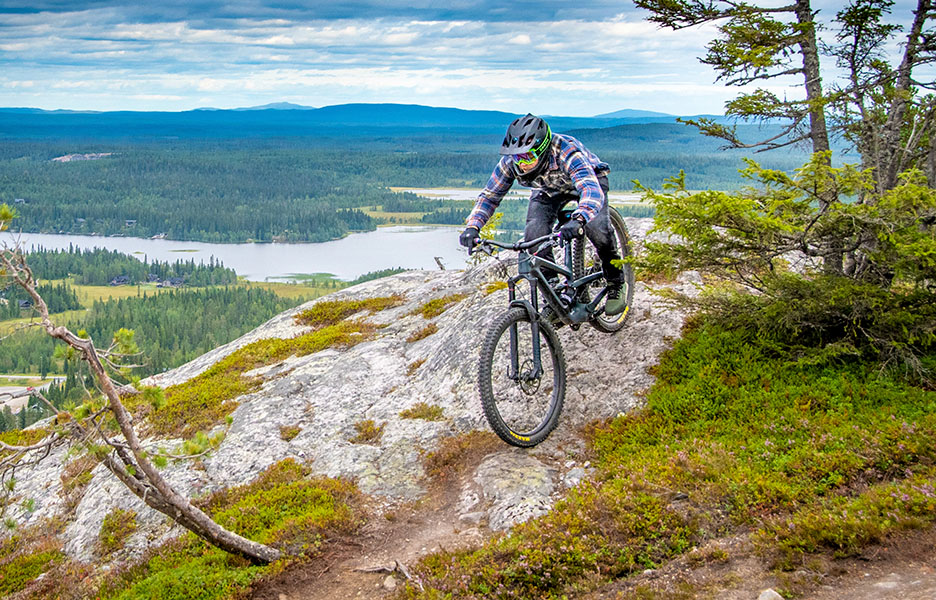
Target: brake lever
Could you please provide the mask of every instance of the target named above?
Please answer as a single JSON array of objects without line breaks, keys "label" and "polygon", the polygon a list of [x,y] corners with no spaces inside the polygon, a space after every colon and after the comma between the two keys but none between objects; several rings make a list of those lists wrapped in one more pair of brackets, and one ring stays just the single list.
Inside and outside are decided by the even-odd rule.
[{"label": "brake lever", "polygon": [[537,247],[533,254],[539,253],[542,250],[548,247],[560,247],[562,243],[561,238],[557,237],[551,237],[550,239],[545,241]]},{"label": "brake lever", "polygon": [[473,247],[468,249],[469,257],[473,254],[478,252],[483,253],[489,256],[494,256],[494,253],[490,247],[482,241]]}]

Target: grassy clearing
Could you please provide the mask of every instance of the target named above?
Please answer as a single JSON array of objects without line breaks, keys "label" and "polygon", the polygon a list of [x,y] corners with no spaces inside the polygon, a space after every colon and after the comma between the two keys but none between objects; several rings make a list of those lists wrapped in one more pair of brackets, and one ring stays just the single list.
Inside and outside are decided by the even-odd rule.
[{"label": "grassy clearing", "polygon": [[[219,492],[203,502],[203,508],[221,524],[239,534],[262,543],[272,545],[292,555],[291,561],[308,561],[320,557],[330,538],[352,534],[360,524],[360,496],[353,485],[345,481],[309,477],[307,469],[289,458],[270,467],[253,483]],[[196,597],[203,600],[217,600],[247,597],[253,583],[264,576],[274,574],[285,567],[286,560],[264,567],[252,566],[246,561],[209,546],[190,533],[159,549],[143,562],[115,573],[103,584],[94,597],[104,600],[128,600],[142,598],[157,600],[181,600]]]},{"label": "grassy clearing", "polygon": [[300,283],[274,282],[244,282],[239,285],[268,290],[283,298],[311,300],[326,295],[344,287],[347,285],[326,274],[322,277],[312,276]]},{"label": "grassy clearing", "polygon": [[[936,517],[934,462],[936,458],[936,394],[879,371],[879,367],[856,362],[826,367],[803,365],[771,352],[747,334],[698,325],[665,354],[656,370],[658,381],[648,394],[646,408],[593,427],[588,436],[597,477],[573,490],[550,514],[520,527],[476,550],[433,554],[416,567],[427,592],[409,586],[400,596],[408,598],[478,597],[495,598],[569,598],[676,557],[709,539],[743,529],[754,529],[757,549],[780,568],[801,568],[810,553],[828,551],[846,557],[897,530],[930,525]],[[688,494],[689,502],[672,502],[679,494]]]},{"label": "grassy clearing", "polygon": [[52,382],[54,380],[49,378],[43,379],[37,375],[34,377],[6,377],[0,376],[0,386],[34,387],[40,386],[46,383]]},{"label": "grassy clearing", "polygon": [[421,218],[430,213],[424,212],[385,212],[380,205],[376,207],[367,207],[359,209],[363,212],[373,218],[382,220],[388,224],[397,225],[403,224],[410,225],[424,224]]}]

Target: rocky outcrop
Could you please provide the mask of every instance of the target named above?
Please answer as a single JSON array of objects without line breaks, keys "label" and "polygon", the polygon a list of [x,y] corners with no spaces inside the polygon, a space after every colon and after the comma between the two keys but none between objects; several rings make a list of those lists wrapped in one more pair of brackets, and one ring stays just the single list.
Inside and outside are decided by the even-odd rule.
[{"label": "rocky outcrop", "polygon": [[[366,283],[335,293],[330,299],[402,295],[404,304],[363,318],[382,327],[375,338],[346,350],[329,350],[288,360],[256,370],[266,380],[261,389],[240,399],[222,445],[198,464],[175,464],[166,469],[167,478],[182,492],[194,496],[249,481],[265,467],[290,456],[307,463],[316,474],[354,479],[361,490],[388,504],[416,499],[426,493],[422,457],[445,437],[487,428],[478,400],[475,369],[485,328],[506,306],[506,290],[486,294],[485,284],[503,278],[502,266],[493,261],[468,271],[413,271]],[[569,375],[565,409],[558,427],[549,439],[534,450],[522,451],[506,447],[484,459],[465,487],[458,504],[464,520],[501,530],[548,510],[557,496],[587,475],[587,464],[579,464],[583,443],[577,434],[583,424],[633,409],[653,378],[647,371],[682,326],[682,314],[659,307],[644,285],[638,283],[631,322],[622,332],[607,336],[588,327],[560,329]],[[99,465],[68,526],[66,553],[79,560],[95,559],[95,542],[104,516],[115,507],[136,511],[138,527],[126,550],[132,554],[181,532],[162,515],[151,511]],[[63,509],[59,471],[65,458],[64,448],[36,468],[17,473],[17,495],[38,500],[28,513],[19,504],[8,509],[7,516],[23,522],[52,516]],[[150,383],[166,386],[185,381],[242,346],[261,338],[290,337],[305,331],[293,318],[305,305],[279,315],[252,332],[177,369],[151,378]],[[465,297],[431,320],[438,332],[417,341],[408,341],[431,322],[415,311],[428,301],[457,294]],[[353,443],[355,424],[365,420],[384,425],[382,437],[374,444]],[[442,407],[444,421],[401,418],[400,412],[421,403]],[[650,225],[648,220],[629,219],[627,223],[638,240]],[[287,441],[280,434],[281,427],[299,428],[299,433]],[[151,445],[172,446],[173,440],[150,440]],[[677,284],[688,291],[694,284],[688,279]]]}]

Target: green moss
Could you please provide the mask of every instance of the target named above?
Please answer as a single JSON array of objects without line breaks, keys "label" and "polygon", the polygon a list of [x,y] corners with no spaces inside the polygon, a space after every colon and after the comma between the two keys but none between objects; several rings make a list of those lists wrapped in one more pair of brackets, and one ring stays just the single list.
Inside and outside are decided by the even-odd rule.
[{"label": "green moss", "polygon": [[[360,493],[347,481],[308,477],[308,470],[290,458],[270,466],[252,483],[219,492],[201,501],[200,506],[222,525],[248,538],[280,548],[290,556],[289,560],[310,560],[320,557],[330,537],[351,535],[360,525]],[[158,600],[221,600],[246,597],[256,579],[282,568],[282,564],[259,567],[207,545],[189,533],[179,540],[169,543],[144,562],[113,577],[104,584],[98,594],[101,598],[127,600],[142,598]]]},{"label": "green moss", "polygon": [[306,325],[316,328],[320,328],[335,324],[352,315],[364,311],[371,313],[377,312],[400,305],[404,302],[405,298],[399,295],[353,300],[330,300],[317,302],[310,308],[296,315],[295,322],[302,325]]},{"label": "green moss", "polygon": [[406,341],[412,343],[423,339],[438,332],[438,326],[434,323],[430,323],[418,331],[409,336]]},{"label": "green moss", "polygon": [[355,423],[354,427],[357,433],[350,441],[351,443],[362,444],[378,444],[384,430],[386,423],[378,425],[372,420],[366,420]]},{"label": "green moss", "polygon": [[[28,446],[38,443],[51,433],[50,429],[44,428],[26,430],[16,429],[11,430],[0,433],[0,441],[13,446]],[[7,451],[0,451],[0,456],[4,455]]]},{"label": "green moss", "polygon": [[451,305],[461,301],[466,298],[466,294],[454,294],[434,299],[426,303],[420,307],[414,310],[411,314],[420,315],[427,319],[433,318],[441,314]]},{"label": "green moss", "polygon": [[443,409],[439,406],[435,405],[430,405],[424,402],[421,402],[408,409],[403,410],[399,414],[400,418],[415,419],[421,419],[429,421],[439,421],[444,419]]},{"label": "green moss", "polygon": [[28,554],[24,553],[16,554],[11,557],[4,558],[0,563],[0,595],[5,597],[9,594],[23,590],[28,583],[63,560],[65,556],[58,550],[54,549],[41,551]]},{"label": "green moss", "polygon": [[508,283],[505,281],[496,281],[488,283],[485,287],[484,290],[485,295],[489,295],[497,291],[508,288]]},{"label": "green moss", "polygon": [[117,508],[109,512],[104,518],[100,528],[98,546],[99,552],[105,556],[122,549],[127,538],[136,531],[136,512]]}]

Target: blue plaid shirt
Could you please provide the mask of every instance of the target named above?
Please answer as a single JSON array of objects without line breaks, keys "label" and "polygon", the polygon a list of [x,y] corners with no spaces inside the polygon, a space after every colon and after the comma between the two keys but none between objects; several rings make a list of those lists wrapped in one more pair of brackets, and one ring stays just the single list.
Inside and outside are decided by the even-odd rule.
[{"label": "blue plaid shirt", "polygon": [[[605,199],[597,177],[608,173],[611,169],[578,140],[571,136],[554,133],[549,163],[543,171],[531,181],[521,183],[535,189],[540,189],[552,194],[570,194],[579,196],[578,207],[573,215],[582,215],[586,222],[597,214]],[[500,159],[484,189],[480,194],[475,206],[466,221],[466,225],[480,229],[492,215],[516,179],[513,157],[508,154]]]}]

